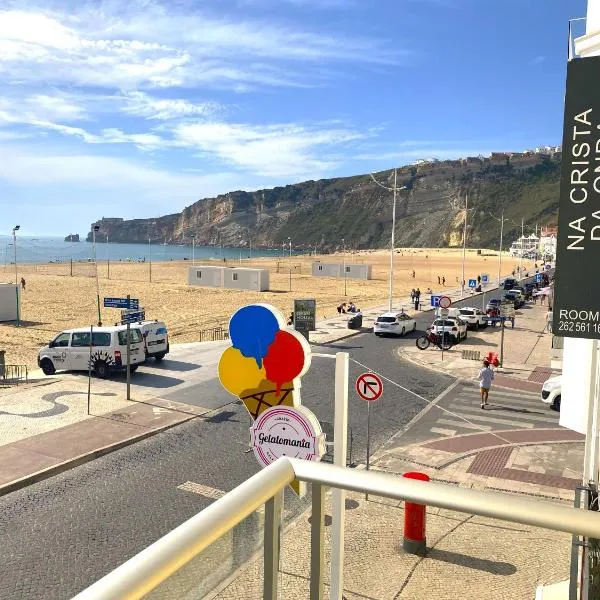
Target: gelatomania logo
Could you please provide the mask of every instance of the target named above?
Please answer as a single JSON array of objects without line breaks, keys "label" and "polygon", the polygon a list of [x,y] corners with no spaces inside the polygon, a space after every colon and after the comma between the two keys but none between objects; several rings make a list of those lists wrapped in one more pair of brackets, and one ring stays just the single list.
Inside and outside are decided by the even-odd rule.
[{"label": "gelatomania logo", "polygon": [[283,438],[279,436],[275,436],[268,434],[260,433],[258,437],[259,443],[261,444],[265,443],[270,444],[274,444],[290,446],[302,448],[311,448],[310,442],[305,439],[293,439]]}]

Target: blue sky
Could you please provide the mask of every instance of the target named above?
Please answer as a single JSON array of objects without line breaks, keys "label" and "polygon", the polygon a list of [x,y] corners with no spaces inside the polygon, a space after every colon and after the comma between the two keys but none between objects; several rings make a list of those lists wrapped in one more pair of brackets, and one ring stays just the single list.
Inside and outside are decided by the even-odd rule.
[{"label": "blue sky", "polygon": [[430,157],[447,158],[561,143],[568,18],[585,16],[586,0],[245,0],[54,2],[0,0],[0,202],[6,234],[19,222],[23,235],[86,233],[92,221],[103,216],[149,217],[178,212],[198,199],[238,189],[252,190],[306,180],[376,171]]}]

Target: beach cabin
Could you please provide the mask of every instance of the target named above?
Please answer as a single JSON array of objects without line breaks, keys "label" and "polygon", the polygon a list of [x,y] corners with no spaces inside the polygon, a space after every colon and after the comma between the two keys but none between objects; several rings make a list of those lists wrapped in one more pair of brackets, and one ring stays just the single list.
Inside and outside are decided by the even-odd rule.
[{"label": "beach cabin", "polygon": [[330,277],[343,278],[344,276],[348,279],[357,279],[368,280],[372,279],[372,265],[366,264],[355,264],[333,263],[313,262],[311,269],[312,275],[316,277]]},{"label": "beach cabin", "polygon": [[18,317],[18,311],[20,304],[20,287],[17,285],[9,283],[0,283],[0,322],[7,321],[16,321]]},{"label": "beach cabin", "polygon": [[201,265],[188,268],[188,284],[191,286],[197,286],[217,288],[223,287],[223,275],[224,267],[216,266]]},{"label": "beach cabin", "polygon": [[234,289],[260,291],[269,291],[269,271],[264,269],[246,268],[231,268],[223,267],[223,287],[227,289]]}]

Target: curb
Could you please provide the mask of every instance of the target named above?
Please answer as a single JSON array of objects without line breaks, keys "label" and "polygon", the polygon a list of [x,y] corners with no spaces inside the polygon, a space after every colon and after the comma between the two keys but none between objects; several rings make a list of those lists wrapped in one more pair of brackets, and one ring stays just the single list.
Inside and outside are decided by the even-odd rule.
[{"label": "curb", "polygon": [[148,438],[195,418],[191,417],[182,421],[163,426],[147,432],[127,438],[126,439],[80,455],[23,477],[6,484],[0,486],[0,497],[1,497],[76,467],[92,461],[103,456]]}]

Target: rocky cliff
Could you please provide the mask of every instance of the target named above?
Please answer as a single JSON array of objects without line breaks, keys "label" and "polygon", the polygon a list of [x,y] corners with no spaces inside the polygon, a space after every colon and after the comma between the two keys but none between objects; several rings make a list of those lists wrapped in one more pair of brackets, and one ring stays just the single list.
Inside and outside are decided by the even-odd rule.
[{"label": "rocky cliff", "polygon": [[80,241],[80,237],[79,234],[70,234],[64,238],[64,241],[67,242],[78,242]]},{"label": "rocky cliff", "polygon": [[[339,249],[343,237],[348,248],[383,248],[389,243],[392,220],[392,194],[376,185],[367,174],[349,177],[318,180],[251,192],[237,191],[211,198],[202,199],[178,213],[150,219],[125,220],[118,218],[104,218],[91,225],[100,227],[95,239],[119,242],[144,242],[191,243],[192,234],[197,245],[239,245],[251,238],[253,247],[278,247],[290,237],[295,248],[316,248],[321,252]],[[465,199],[468,195],[468,247],[497,247],[500,227],[493,217],[499,217],[502,211],[509,220],[505,225],[506,245],[520,235],[521,217],[529,228],[556,222],[559,188],[560,154],[553,155],[530,153],[494,153],[489,158],[477,157],[457,160],[421,162],[398,169],[398,186],[407,188],[398,192],[396,235],[396,246],[433,247],[462,245]],[[377,179],[389,188],[393,185],[393,170],[376,173]]]}]

